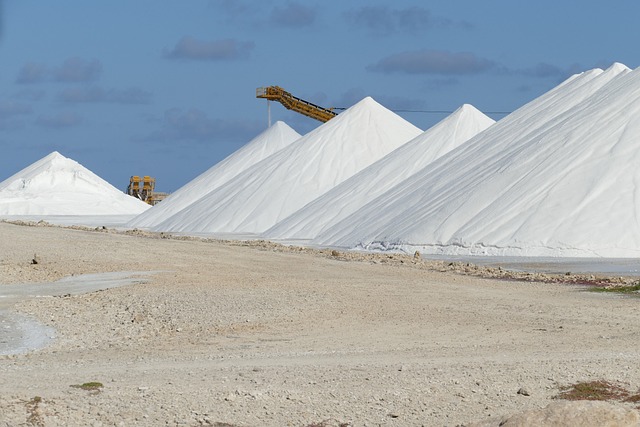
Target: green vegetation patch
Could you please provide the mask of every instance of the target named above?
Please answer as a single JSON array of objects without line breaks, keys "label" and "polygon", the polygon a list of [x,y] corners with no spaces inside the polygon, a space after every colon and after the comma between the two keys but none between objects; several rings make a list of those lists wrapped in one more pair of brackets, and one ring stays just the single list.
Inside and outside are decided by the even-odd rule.
[{"label": "green vegetation patch", "polygon": [[640,281],[630,285],[612,285],[601,287],[595,287],[588,289],[593,292],[610,293],[615,293],[631,295],[636,294],[640,294]]}]

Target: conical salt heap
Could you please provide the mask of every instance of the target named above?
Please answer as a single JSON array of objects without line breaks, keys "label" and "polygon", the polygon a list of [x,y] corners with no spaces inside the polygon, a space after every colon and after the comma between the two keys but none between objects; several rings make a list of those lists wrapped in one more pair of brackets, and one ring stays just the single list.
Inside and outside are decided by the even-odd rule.
[{"label": "conical salt heap", "polygon": [[0,183],[0,216],[42,216],[65,215],[136,215],[148,209],[149,205],[122,192],[78,163],[54,151]]},{"label": "conical salt heap", "polygon": [[126,225],[130,227],[151,228],[156,226],[191,204],[224,184],[248,168],[284,148],[302,136],[283,122],[278,121],[250,141],[242,147],[173,193],[160,203],[135,218]]}]

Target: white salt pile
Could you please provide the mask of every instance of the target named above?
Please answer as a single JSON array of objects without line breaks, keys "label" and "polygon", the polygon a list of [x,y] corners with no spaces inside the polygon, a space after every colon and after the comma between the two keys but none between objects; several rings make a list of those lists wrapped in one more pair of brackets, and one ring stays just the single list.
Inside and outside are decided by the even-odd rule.
[{"label": "white salt pile", "polygon": [[325,229],[343,219],[367,203],[428,165],[433,161],[487,128],[495,122],[471,105],[465,104],[449,116],[431,128],[316,199],[263,233],[264,237],[272,239],[310,239],[315,237]]},{"label": "white salt pile", "polygon": [[173,231],[193,233],[227,232],[232,233],[261,233],[311,201],[421,133],[422,131],[376,102],[371,98],[366,98],[357,104],[280,151],[256,164],[153,228],[157,231]]},{"label": "white salt pile", "polygon": [[219,187],[243,171],[269,156],[284,148],[302,136],[283,122],[278,121],[238,150],[197,177],[182,187],[160,203],[135,218],[127,224],[128,227],[153,228],[178,212]]},{"label": "white salt pile", "polygon": [[55,151],[0,183],[0,217],[29,216],[78,215],[136,215],[148,209],[149,205],[125,194],[75,161],[67,158]]},{"label": "white salt pile", "polygon": [[420,250],[424,253],[551,256],[639,257],[640,253],[640,138],[640,69],[632,71],[619,63],[604,71],[594,70],[573,77],[553,90],[528,104],[387,192],[323,233],[314,241],[319,244],[382,249]]}]

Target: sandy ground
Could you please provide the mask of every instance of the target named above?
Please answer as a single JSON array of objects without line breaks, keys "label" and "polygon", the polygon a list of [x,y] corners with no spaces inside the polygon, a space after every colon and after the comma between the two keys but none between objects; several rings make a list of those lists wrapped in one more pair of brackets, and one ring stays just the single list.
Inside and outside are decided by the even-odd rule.
[{"label": "sandy ground", "polygon": [[[324,251],[285,249],[262,242],[250,244],[152,237],[136,232],[126,234],[0,223],[0,284],[53,281],[70,275],[122,271],[157,271],[148,282],[77,296],[41,298],[19,302],[15,308],[56,329],[57,339],[47,348],[21,355],[0,356],[0,425],[106,425],[331,426],[453,426],[548,405],[563,385],[597,379],[621,382],[633,391],[640,387],[640,321],[640,299],[588,292],[581,285],[480,278],[468,267],[425,262],[408,256],[360,256]],[[97,381],[104,385],[94,392],[72,386]]]}]

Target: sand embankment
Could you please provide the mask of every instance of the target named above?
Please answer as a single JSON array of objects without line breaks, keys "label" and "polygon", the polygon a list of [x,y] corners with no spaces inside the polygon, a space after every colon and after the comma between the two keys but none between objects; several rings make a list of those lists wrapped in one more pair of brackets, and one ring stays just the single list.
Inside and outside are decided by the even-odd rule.
[{"label": "sand embankment", "polygon": [[[260,242],[250,244],[150,237],[144,233],[97,232],[49,227],[31,227],[0,223],[0,283],[53,281],[69,275],[121,271],[160,271],[148,282],[79,296],[44,298],[19,303],[17,309],[56,329],[57,339],[49,346],[33,353],[0,357],[0,425],[165,425],[306,426],[330,419],[325,425],[454,425],[548,405],[560,386],[584,380],[603,379],[625,383],[631,390],[640,386],[638,299],[586,292],[578,285],[487,279],[471,267],[426,262],[405,256],[340,254],[323,251],[288,249]],[[104,384],[98,393],[71,386],[93,381]],[[468,269],[473,275],[463,275],[447,269]],[[39,264],[30,264],[36,253]],[[517,394],[522,387],[529,395]]]}]

